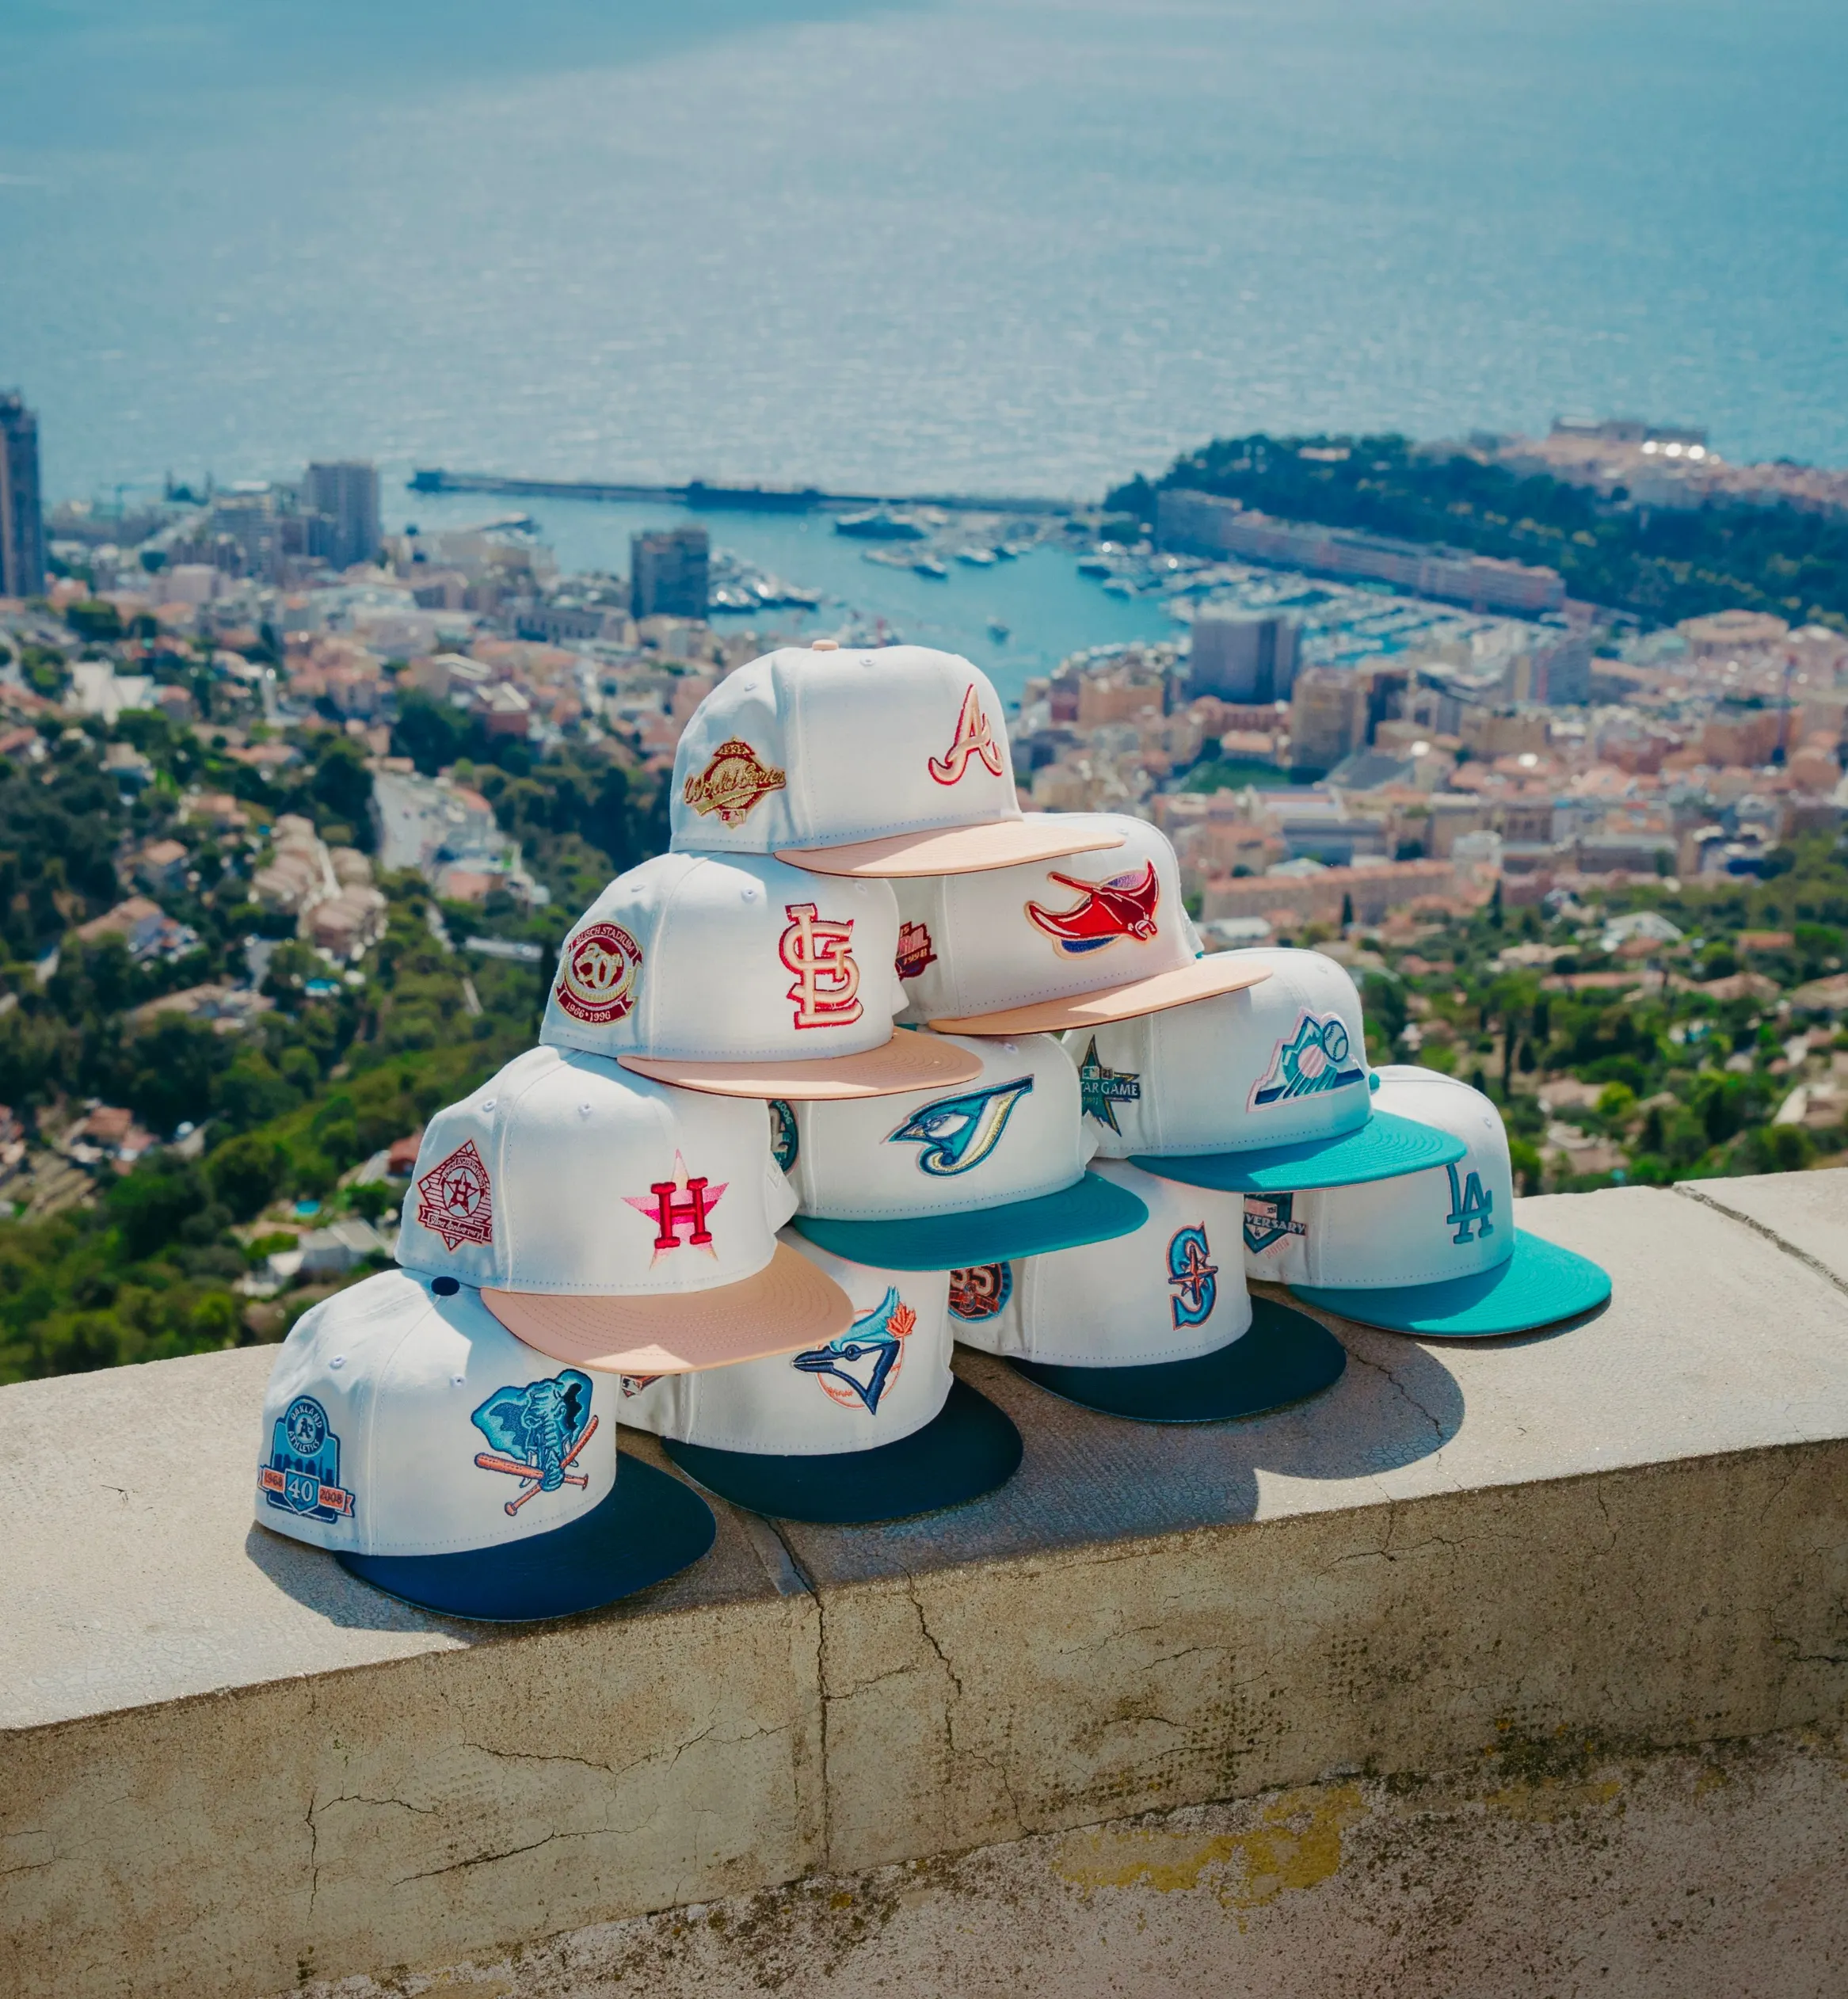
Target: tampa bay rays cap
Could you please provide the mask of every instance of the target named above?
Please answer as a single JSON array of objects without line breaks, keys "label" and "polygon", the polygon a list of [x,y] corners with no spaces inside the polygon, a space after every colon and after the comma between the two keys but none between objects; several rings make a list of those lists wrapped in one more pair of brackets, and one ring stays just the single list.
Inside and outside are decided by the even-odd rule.
[{"label": "tampa bay rays cap", "polygon": [[981,1063],[977,1079],[947,1091],[922,1091],[894,1098],[794,1104],[782,1158],[800,1200],[795,1227],[809,1241],[861,1264],[895,1270],[940,1270],[1121,1235],[1141,1224],[1145,1211],[1134,1194],[1084,1170],[1096,1144],[1080,1117],[1076,1072],[1056,1038],[1042,1036],[958,1041]]},{"label": "tampa bay rays cap", "polygon": [[1159,828],[1134,817],[1099,813],[1065,816],[1111,840],[1110,850],[974,874],[901,881],[895,885],[901,920],[897,970],[907,991],[907,1016],[948,1032],[977,1034],[1056,1032],[1118,1020],[1255,984],[1269,974],[1248,954],[1202,955],[1199,938],[1183,906],[1175,849]]},{"label": "tampa bay rays cap", "polygon": [[277,1353],[264,1404],[255,1501],[259,1525],[331,1552],[349,1571],[400,1597],[443,1614],[496,1621],[548,1618],[585,1611],[630,1594],[684,1568],[710,1548],[716,1529],[709,1508],[684,1484],[627,1456],[615,1449],[617,1380],[553,1362],[512,1338],[466,1285],[387,1270],[320,1302],[299,1319]]},{"label": "tampa bay rays cap", "polygon": [[1248,1273],[1285,1284],[1309,1303],[1388,1330],[1450,1337],[1484,1337],[1530,1331],[1591,1311],[1610,1298],[1611,1280],[1597,1263],[1515,1226],[1508,1142],[1495,1104],[1462,1081],[1413,1065],[1382,1068],[1376,1104],[1452,1134],[1465,1148],[1457,1159],[1411,1175],[1369,1184],[1246,1197],[1244,1232]]},{"label": "tampa bay rays cap", "polygon": [[1210,1422],[1254,1415],[1316,1394],[1339,1378],[1346,1364],[1342,1345],[1306,1316],[1247,1293],[1240,1247],[1240,1196],[1167,1184],[1124,1163],[1098,1162],[1095,1173],[1137,1197],[1148,1213],[1142,1227],[1122,1238],[954,1272],[951,1288],[951,1320],[958,1339],[1007,1358],[1027,1377],[1066,1399],[1107,1413],[1150,1422]]},{"label": "tampa bay rays cap", "polygon": [[875,1094],[970,1080],[977,1068],[974,1059],[935,1036],[896,1033],[892,1020],[905,1003],[896,967],[898,931],[896,902],[887,881],[817,878],[768,855],[672,854],[655,857],[612,880],[565,939],[540,1034],[543,1043],[613,1058],[634,1072],[692,1089],[766,1098]]},{"label": "tampa bay rays cap", "polygon": [[772,1150],[770,1121],[763,1103],[673,1088],[582,1053],[540,1046],[520,1055],[469,1096],[437,1113],[425,1130],[402,1213],[396,1258],[406,1269],[480,1289],[486,1308],[512,1334],[547,1355],[580,1366],[634,1374],[676,1372],[788,1350],[836,1336],[852,1322],[850,1301],[817,1267],[776,1240],[795,1199]]},{"label": "tampa bay rays cap", "polygon": [[775,853],[813,871],[839,875],[898,876],[985,869],[1115,844],[1113,837],[1065,814],[1023,814],[1015,790],[1004,708],[989,680],[964,658],[925,648],[841,649],[827,643],[781,649],[741,667],[707,696],[689,720],[677,749],[670,796],[671,846],[676,851]]},{"label": "tampa bay rays cap", "polygon": [[623,1408],[623,1422],[662,1435],[669,1458],[702,1485],[749,1510],[776,1517],[840,1525],[897,1518],[959,1504],[994,1489],[1012,1475],[1023,1455],[1019,1434],[1004,1412],[951,1373],[947,1273],[876,1269],[834,1256],[790,1231],[784,1239],[818,1265],[853,1300],[855,1320],[838,1338],[791,1354],[639,1384]]}]

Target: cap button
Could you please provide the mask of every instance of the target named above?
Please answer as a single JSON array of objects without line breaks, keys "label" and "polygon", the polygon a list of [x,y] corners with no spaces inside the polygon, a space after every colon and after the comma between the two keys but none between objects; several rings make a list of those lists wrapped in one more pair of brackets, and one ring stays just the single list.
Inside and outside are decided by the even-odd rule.
[{"label": "cap button", "polygon": [[832,638],[817,638],[811,642],[810,649],[819,652],[829,652],[839,649],[838,642]]}]

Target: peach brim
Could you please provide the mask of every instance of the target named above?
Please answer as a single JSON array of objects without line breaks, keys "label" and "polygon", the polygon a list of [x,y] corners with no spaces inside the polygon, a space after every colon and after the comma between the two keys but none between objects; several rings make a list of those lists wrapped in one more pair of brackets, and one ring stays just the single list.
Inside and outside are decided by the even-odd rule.
[{"label": "peach brim", "polygon": [[849,1296],[814,1264],[779,1242],[767,1268],[749,1278],[706,1290],[641,1296],[565,1295],[483,1289],[480,1296],[491,1312],[512,1335],[551,1358],[601,1371],[645,1376],[690,1372],[825,1344],[849,1329],[855,1314]]},{"label": "peach brim", "polygon": [[1057,1032],[1103,1026],[1251,987],[1270,977],[1270,969],[1252,966],[1240,954],[1228,953],[1198,959],[1186,965],[1115,987],[962,1019],[933,1020],[928,1024],[937,1031],[979,1037]]},{"label": "peach brim", "polygon": [[831,876],[887,878],[979,872],[1119,847],[1125,843],[1122,834],[1092,830],[1080,832],[1069,822],[1075,816],[1048,812],[975,824],[894,835],[871,840],[825,847],[777,850],[775,858],[813,872]]},{"label": "peach brim", "polygon": [[982,1072],[980,1057],[927,1034],[908,1030],[895,1031],[884,1045],[864,1052],[802,1060],[767,1058],[760,1060],[726,1062],[619,1054],[619,1065],[651,1079],[711,1095],[796,1101],[834,1101],[886,1095],[973,1081]]}]

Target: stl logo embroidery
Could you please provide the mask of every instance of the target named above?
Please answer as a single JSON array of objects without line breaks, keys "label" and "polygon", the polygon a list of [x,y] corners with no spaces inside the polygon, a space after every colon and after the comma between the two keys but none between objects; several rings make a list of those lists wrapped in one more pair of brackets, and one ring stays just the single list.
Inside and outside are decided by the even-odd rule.
[{"label": "stl logo embroidery", "polygon": [[663,1255],[682,1246],[682,1229],[687,1230],[684,1243],[703,1249],[715,1261],[717,1254],[707,1220],[730,1183],[711,1185],[705,1175],[689,1178],[683,1156],[676,1150],[674,1180],[650,1184],[651,1199],[625,1196],[625,1202],[655,1224],[657,1233],[650,1267]]},{"label": "stl logo embroidery", "polygon": [[1320,1018],[1305,1011],[1301,1016],[1293,1036],[1276,1044],[1267,1073],[1252,1087],[1247,1109],[1263,1107],[1281,1101],[1326,1091],[1362,1081],[1364,1068],[1351,1063],[1351,1044],[1348,1028],[1338,1015]]},{"label": "stl logo embroidery", "polygon": [[905,921],[901,926],[894,966],[901,981],[919,977],[930,964],[937,961],[928,926],[920,922]]},{"label": "stl logo embroidery", "polygon": [[1140,1101],[1140,1077],[1137,1072],[1116,1072],[1103,1064],[1099,1057],[1095,1035],[1092,1037],[1079,1066],[1082,1110],[1115,1133],[1122,1133],[1115,1109],[1116,1104]]},{"label": "stl logo embroidery", "polygon": [[1272,1194],[1247,1194],[1244,1201],[1243,1234],[1246,1247],[1254,1254],[1259,1254],[1289,1236],[1306,1236],[1306,1224],[1293,1218],[1294,1193]]},{"label": "stl logo embroidery", "polygon": [[929,773],[939,784],[952,786],[962,779],[972,760],[978,760],[993,776],[1002,777],[1004,767],[1001,750],[995,742],[975,684],[971,682],[966,691],[951,744],[943,758],[932,757],[928,761]]},{"label": "stl logo embroidery", "polygon": [[493,1241],[491,1186],[486,1168],[473,1141],[469,1140],[417,1182],[419,1197],[417,1218],[420,1225],[437,1234],[451,1252],[463,1242],[486,1246]]},{"label": "stl logo embroidery", "polygon": [[314,1398],[304,1395],[295,1398],[273,1426],[270,1462],[259,1469],[259,1485],[270,1506],[309,1518],[327,1522],[354,1516],[355,1493],[341,1487],[339,1478],[340,1442],[330,1428],[324,1407]]},{"label": "stl logo embroidery", "polygon": [[1147,942],[1157,935],[1156,913],[1159,900],[1159,879],[1152,859],[1140,874],[1122,874],[1099,883],[1088,883],[1060,873],[1049,873],[1048,880],[1080,893],[1082,900],[1065,912],[1054,912],[1030,901],[1024,907],[1031,922],[1056,941],[1060,950],[1073,956],[1102,950],[1122,938]]},{"label": "stl logo embroidery", "polygon": [[887,1142],[911,1141],[921,1146],[916,1163],[920,1171],[934,1176],[948,1176],[970,1171],[995,1151],[1016,1103],[1033,1090],[1033,1078],[1030,1075],[1008,1083],[939,1099],[920,1109],[888,1135]]},{"label": "stl logo embroidery", "polygon": [[1003,1262],[958,1270],[950,1274],[949,1308],[953,1316],[966,1322],[977,1323],[999,1316],[1011,1298],[1012,1283],[1011,1263]]},{"label": "stl logo embroidery", "polygon": [[854,1321],[848,1331],[824,1346],[798,1353],[791,1357],[793,1367],[815,1376],[830,1398],[844,1407],[860,1406],[869,1414],[876,1414],[879,1402],[902,1366],[903,1342],[916,1327],[916,1312],[901,1300],[896,1289],[889,1287],[879,1304]]},{"label": "stl logo embroidery", "polygon": [[475,1454],[477,1468],[516,1477],[522,1483],[516,1497],[504,1503],[504,1512],[513,1516],[535,1493],[556,1491],[568,1485],[587,1488],[589,1477],[570,1468],[599,1424],[591,1411],[593,1385],[588,1375],[568,1368],[557,1376],[519,1387],[499,1388],[472,1413],[471,1419],[494,1449]]},{"label": "stl logo embroidery", "polygon": [[785,905],[790,923],[779,942],[781,962],[796,976],[786,996],[795,1002],[794,1025],[798,1030],[848,1026],[860,1019],[863,1008],[856,996],[861,975],[849,948],[853,919],[836,922],[820,918],[815,904]]},{"label": "stl logo embroidery", "polygon": [[792,1106],[784,1100],[772,1099],[766,1102],[770,1119],[772,1151],[779,1167],[786,1174],[792,1170],[798,1157],[800,1138],[798,1125]]},{"label": "stl logo embroidery", "polygon": [[1183,1226],[1172,1236],[1168,1249],[1168,1281],[1176,1292],[1171,1301],[1174,1327],[1177,1328],[1201,1324],[1210,1317],[1216,1306],[1218,1267],[1210,1262],[1210,1246],[1203,1224]]},{"label": "stl logo embroidery", "polygon": [[703,771],[687,779],[683,790],[684,802],[701,816],[716,813],[722,824],[729,826],[741,822],[766,794],[785,788],[786,772],[764,764],[750,744],[735,737],[722,743],[713,752]]},{"label": "stl logo embroidery", "polygon": [[1492,1234],[1493,1193],[1483,1186],[1478,1171],[1469,1170],[1465,1181],[1460,1182],[1457,1166],[1453,1163],[1447,1166],[1452,1209],[1446,1218],[1446,1224],[1457,1231],[1451,1239],[1455,1245],[1468,1244]]},{"label": "stl logo embroidery", "polygon": [[600,922],[587,925],[569,940],[562,959],[554,996],[560,1007],[583,1023],[602,1026],[623,1019],[632,1007],[642,954],[639,946],[627,931],[614,923]]}]

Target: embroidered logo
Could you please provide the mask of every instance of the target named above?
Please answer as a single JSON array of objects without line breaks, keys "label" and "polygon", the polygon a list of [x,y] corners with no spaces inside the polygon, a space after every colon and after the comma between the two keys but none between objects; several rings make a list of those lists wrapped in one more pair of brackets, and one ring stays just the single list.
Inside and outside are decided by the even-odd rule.
[{"label": "embroidered logo", "polygon": [[1294,1193],[1245,1194],[1244,1202],[1243,1234],[1246,1247],[1254,1254],[1259,1254],[1289,1236],[1306,1236],[1306,1225],[1293,1217]]},{"label": "embroidered logo", "polygon": [[1139,1076],[1136,1072],[1115,1072],[1101,1063],[1094,1034],[1079,1065],[1082,1110],[1112,1132],[1121,1134],[1115,1108],[1118,1104],[1139,1101],[1141,1094]]},{"label": "embroidered logo", "polygon": [[798,1370],[814,1376],[831,1399],[844,1407],[859,1406],[874,1415],[885,1392],[898,1375],[902,1363],[903,1342],[916,1327],[916,1312],[901,1300],[896,1289],[889,1287],[879,1304],[854,1321],[848,1331],[825,1346],[792,1354],[791,1364]]},{"label": "embroidered logo", "polygon": [[638,1375],[621,1374],[618,1377],[621,1397],[626,1400],[638,1395],[662,1377],[658,1375]]},{"label": "embroidered logo", "polygon": [[474,1463],[478,1468],[513,1476],[522,1483],[516,1496],[504,1503],[504,1512],[512,1516],[538,1492],[554,1492],[568,1485],[587,1488],[588,1476],[571,1468],[599,1423],[591,1411],[593,1385],[586,1374],[568,1368],[555,1376],[498,1389],[472,1412],[471,1419],[494,1449],[475,1454]]},{"label": "embroidered logo", "polygon": [[949,1308],[953,1316],[966,1322],[977,1323],[997,1317],[1005,1308],[1012,1293],[1012,1264],[1000,1262],[957,1270],[950,1274]]},{"label": "embroidered logo", "polygon": [[441,1238],[446,1248],[453,1252],[463,1241],[485,1246],[493,1242],[491,1188],[488,1172],[473,1141],[467,1140],[418,1180],[418,1223]]},{"label": "embroidered logo", "polygon": [[1210,1246],[1203,1224],[1183,1226],[1172,1238],[1168,1249],[1168,1281],[1175,1294],[1171,1300],[1174,1327],[1177,1328],[1199,1325],[1210,1317],[1216,1306],[1218,1267],[1210,1262]]},{"label": "embroidered logo", "polygon": [[853,920],[833,921],[821,919],[814,903],[785,906],[790,921],[779,942],[781,961],[796,977],[786,996],[795,1002],[794,1025],[798,1030],[847,1026],[859,1019],[863,1010],[856,996],[861,975],[849,949]]},{"label": "embroidered logo", "polygon": [[901,925],[894,966],[901,981],[919,977],[929,965],[937,961],[928,927],[920,922],[906,921]]},{"label": "embroidered logo", "polygon": [[961,780],[972,760],[978,760],[993,777],[1001,777],[1004,769],[1002,751],[995,742],[975,684],[971,682],[966,691],[951,744],[943,758],[932,757],[928,763],[931,776],[941,785],[951,786]]},{"label": "embroidered logo", "polygon": [[1252,1087],[1247,1109],[1259,1109],[1281,1101],[1339,1088],[1362,1080],[1363,1067],[1351,1060],[1352,1049],[1349,1030],[1338,1015],[1321,1018],[1305,1011],[1301,1015],[1292,1036],[1277,1043],[1267,1074]]},{"label": "embroidered logo", "polygon": [[719,744],[700,772],[686,779],[683,791],[684,802],[702,816],[716,813],[722,824],[729,826],[741,822],[766,794],[785,788],[786,772],[764,764],[750,744],[734,737]]},{"label": "embroidered logo", "polygon": [[657,1231],[650,1267],[664,1255],[685,1244],[702,1248],[716,1261],[716,1251],[707,1220],[730,1183],[711,1184],[707,1176],[689,1177],[683,1157],[676,1150],[673,1180],[650,1184],[650,1199],[625,1196],[625,1202],[653,1223]]},{"label": "embroidered logo", "polygon": [[767,1104],[770,1121],[772,1150],[778,1167],[787,1174],[793,1169],[799,1154],[799,1129],[792,1105],[783,1100],[769,1099]]},{"label": "embroidered logo", "polygon": [[1452,1236],[1453,1243],[1463,1246],[1494,1233],[1492,1220],[1493,1194],[1483,1186],[1479,1173],[1471,1169],[1461,1183],[1455,1163],[1447,1165],[1452,1209],[1446,1218],[1447,1224],[1457,1232]]},{"label": "embroidered logo", "polygon": [[935,1177],[953,1175],[971,1170],[995,1152],[1016,1103],[1033,1090],[1033,1079],[1030,1075],[1002,1084],[939,1099],[918,1110],[888,1135],[888,1142],[910,1141],[921,1147],[916,1161],[920,1170]]},{"label": "embroidered logo", "polygon": [[1159,879],[1152,859],[1140,874],[1124,874],[1098,883],[1088,883],[1062,874],[1049,873],[1048,880],[1080,893],[1081,900],[1066,912],[1054,912],[1030,901],[1024,907],[1031,922],[1055,940],[1060,950],[1073,956],[1101,950],[1123,938],[1145,942],[1157,935],[1156,913],[1159,900]]},{"label": "embroidered logo", "polygon": [[642,953],[631,935],[615,923],[600,922],[589,924],[569,939],[562,958],[554,996],[559,1005],[576,1019],[590,1025],[605,1025],[623,1018],[633,1006]]},{"label": "embroidered logo", "polygon": [[295,1398],[273,1424],[270,1460],[259,1470],[259,1485],[269,1505],[304,1517],[329,1522],[355,1515],[356,1494],[340,1484],[340,1442],[331,1430],[323,1407],[314,1398],[304,1395]]}]

